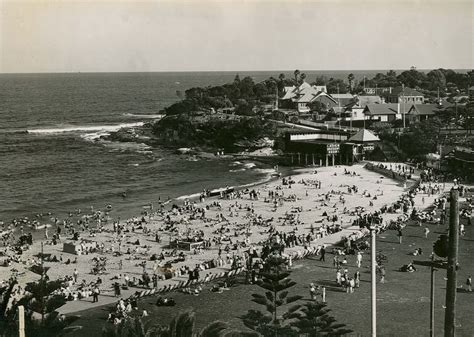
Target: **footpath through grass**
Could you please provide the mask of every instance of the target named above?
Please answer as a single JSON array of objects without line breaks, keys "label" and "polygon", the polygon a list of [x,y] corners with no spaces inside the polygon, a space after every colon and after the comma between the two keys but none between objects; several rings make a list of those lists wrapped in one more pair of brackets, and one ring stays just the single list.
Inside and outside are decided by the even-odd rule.
[{"label": "footpath through grass", "polygon": [[[424,224],[420,227],[411,221],[404,230],[403,244],[399,244],[396,231],[388,230],[377,237],[377,249],[387,256],[386,269],[386,283],[377,285],[378,325],[378,336],[429,336],[429,320],[430,272],[429,267],[417,266],[417,271],[412,273],[400,272],[399,267],[414,260],[427,260],[438,235],[446,233],[446,227],[440,225]],[[296,263],[291,278],[298,283],[290,290],[290,294],[299,294],[309,299],[309,283],[314,282],[327,287],[327,303],[337,320],[354,330],[354,336],[370,336],[371,319],[370,294],[370,258],[368,250],[363,256],[360,288],[349,295],[336,286],[335,277],[336,271],[333,266],[331,253],[326,255],[326,262],[321,262],[316,257],[307,259]],[[251,301],[251,294],[262,290],[253,285],[240,285],[218,294],[209,291],[211,285],[206,285],[202,293],[198,296],[176,293],[166,294],[176,299],[176,307],[156,307],[156,297],[146,298],[139,302],[139,308],[148,310],[150,316],[146,320],[154,324],[167,324],[181,310],[195,309],[197,328],[202,328],[215,319],[225,321],[235,328],[244,328],[239,318],[249,309],[260,307]],[[474,226],[467,226],[466,218],[460,221],[466,224],[466,235],[459,238],[459,262],[461,267],[458,273],[458,286],[463,285],[463,289],[458,290],[456,308],[457,336],[474,336],[474,322],[473,318],[474,294],[464,291],[466,278],[474,273]],[[83,328],[67,336],[100,336],[101,328],[107,324],[106,318],[111,306],[105,306],[78,313],[82,317],[74,323]],[[436,272],[435,289],[435,333],[440,336],[443,332],[446,278],[446,270],[440,270]],[[354,256],[348,256],[348,265],[349,275],[353,275],[357,269]],[[425,254],[419,256],[411,255],[416,248],[421,248]],[[427,239],[424,235],[424,227],[431,229]]]}]

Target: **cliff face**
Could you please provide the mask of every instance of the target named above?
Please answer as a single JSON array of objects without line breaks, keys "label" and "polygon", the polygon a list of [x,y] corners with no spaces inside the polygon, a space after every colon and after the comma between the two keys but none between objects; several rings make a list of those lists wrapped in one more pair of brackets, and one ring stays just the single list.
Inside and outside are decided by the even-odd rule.
[{"label": "cliff face", "polygon": [[153,126],[152,131],[153,135],[160,144],[168,146],[185,147],[193,147],[197,146],[212,149],[223,149],[227,152],[235,152],[243,147],[250,148],[257,147],[263,137],[274,138],[277,129],[271,124],[258,117],[245,117],[221,115],[201,116],[188,117],[188,116],[179,115],[177,116],[168,116],[157,122]]}]

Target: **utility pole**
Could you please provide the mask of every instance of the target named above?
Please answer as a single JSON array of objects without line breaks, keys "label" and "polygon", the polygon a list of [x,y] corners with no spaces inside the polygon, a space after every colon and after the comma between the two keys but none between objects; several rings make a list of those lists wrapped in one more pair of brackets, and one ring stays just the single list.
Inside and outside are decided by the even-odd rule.
[{"label": "utility pole", "polygon": [[278,84],[276,84],[276,97],[275,106],[275,110],[278,110],[279,109],[278,102],[279,98],[278,91]]},{"label": "utility pole", "polygon": [[402,99],[403,109],[402,113],[403,123],[403,128],[404,130],[406,126],[405,117],[405,101],[404,88],[404,84],[402,84]]},{"label": "utility pole", "polygon": [[432,253],[431,258],[431,268],[430,266],[431,272],[431,282],[430,297],[430,337],[434,337],[434,324],[435,320],[434,319],[434,311],[435,305],[434,307],[435,289],[435,272],[436,270],[433,265],[434,261],[434,253]]},{"label": "utility pole", "polygon": [[20,305],[19,307],[18,305],[18,309],[19,327],[19,337],[25,337],[25,329],[24,310],[24,306]]},{"label": "utility pole", "polygon": [[41,281],[40,279],[41,285],[40,284],[41,290],[41,305],[42,303],[41,310],[41,324],[45,323],[44,322],[44,277],[44,243],[42,240],[41,245]]},{"label": "utility pole", "polygon": [[370,229],[371,237],[371,315],[372,313],[371,322],[371,337],[377,337],[376,326],[376,269],[376,239],[375,226],[371,225]]},{"label": "utility pole", "polygon": [[456,283],[456,274],[459,238],[458,234],[459,228],[459,211],[458,198],[459,194],[458,190],[453,188],[450,193],[450,209],[449,232],[449,246],[447,270],[446,299],[445,322],[445,337],[455,337],[455,311],[457,284]]}]

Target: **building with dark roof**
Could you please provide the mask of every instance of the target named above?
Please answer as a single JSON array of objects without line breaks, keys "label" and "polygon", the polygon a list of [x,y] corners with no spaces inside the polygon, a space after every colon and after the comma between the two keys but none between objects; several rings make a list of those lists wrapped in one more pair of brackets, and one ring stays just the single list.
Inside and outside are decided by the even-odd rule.
[{"label": "building with dark roof", "polygon": [[284,88],[284,96],[280,99],[285,105],[290,106],[295,106],[298,112],[301,113],[310,112],[309,104],[315,101],[319,101],[328,105],[332,106],[337,105],[337,101],[328,94],[326,90],[326,86],[318,86],[314,85],[312,86],[306,82],[304,82],[297,87],[293,86]]},{"label": "building with dark roof", "polygon": [[365,116],[365,119],[374,121],[387,122],[391,122],[397,119],[401,119],[400,104],[395,104],[369,104],[364,108],[363,112]]},{"label": "building with dark roof", "polygon": [[397,87],[393,88],[389,88],[392,89],[388,92],[387,92],[382,95],[386,103],[395,103],[416,104],[422,104],[424,101],[424,95],[416,90],[411,88],[405,87]]},{"label": "building with dark roof", "polygon": [[413,122],[422,121],[443,113],[447,108],[453,106],[452,104],[446,102],[442,104],[413,104],[407,109],[407,113],[406,117],[409,122]]}]

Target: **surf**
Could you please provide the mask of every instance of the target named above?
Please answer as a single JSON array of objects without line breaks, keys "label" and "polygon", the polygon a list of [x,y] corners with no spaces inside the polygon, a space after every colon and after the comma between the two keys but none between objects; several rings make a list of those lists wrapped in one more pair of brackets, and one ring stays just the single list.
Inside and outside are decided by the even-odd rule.
[{"label": "surf", "polygon": [[122,128],[126,128],[139,127],[144,125],[144,122],[136,122],[134,123],[124,123],[112,125],[102,125],[80,126],[76,126],[58,127],[48,128],[28,129],[25,131],[29,134],[57,134],[73,132],[97,132],[101,131],[106,132],[112,132],[117,131]]}]

